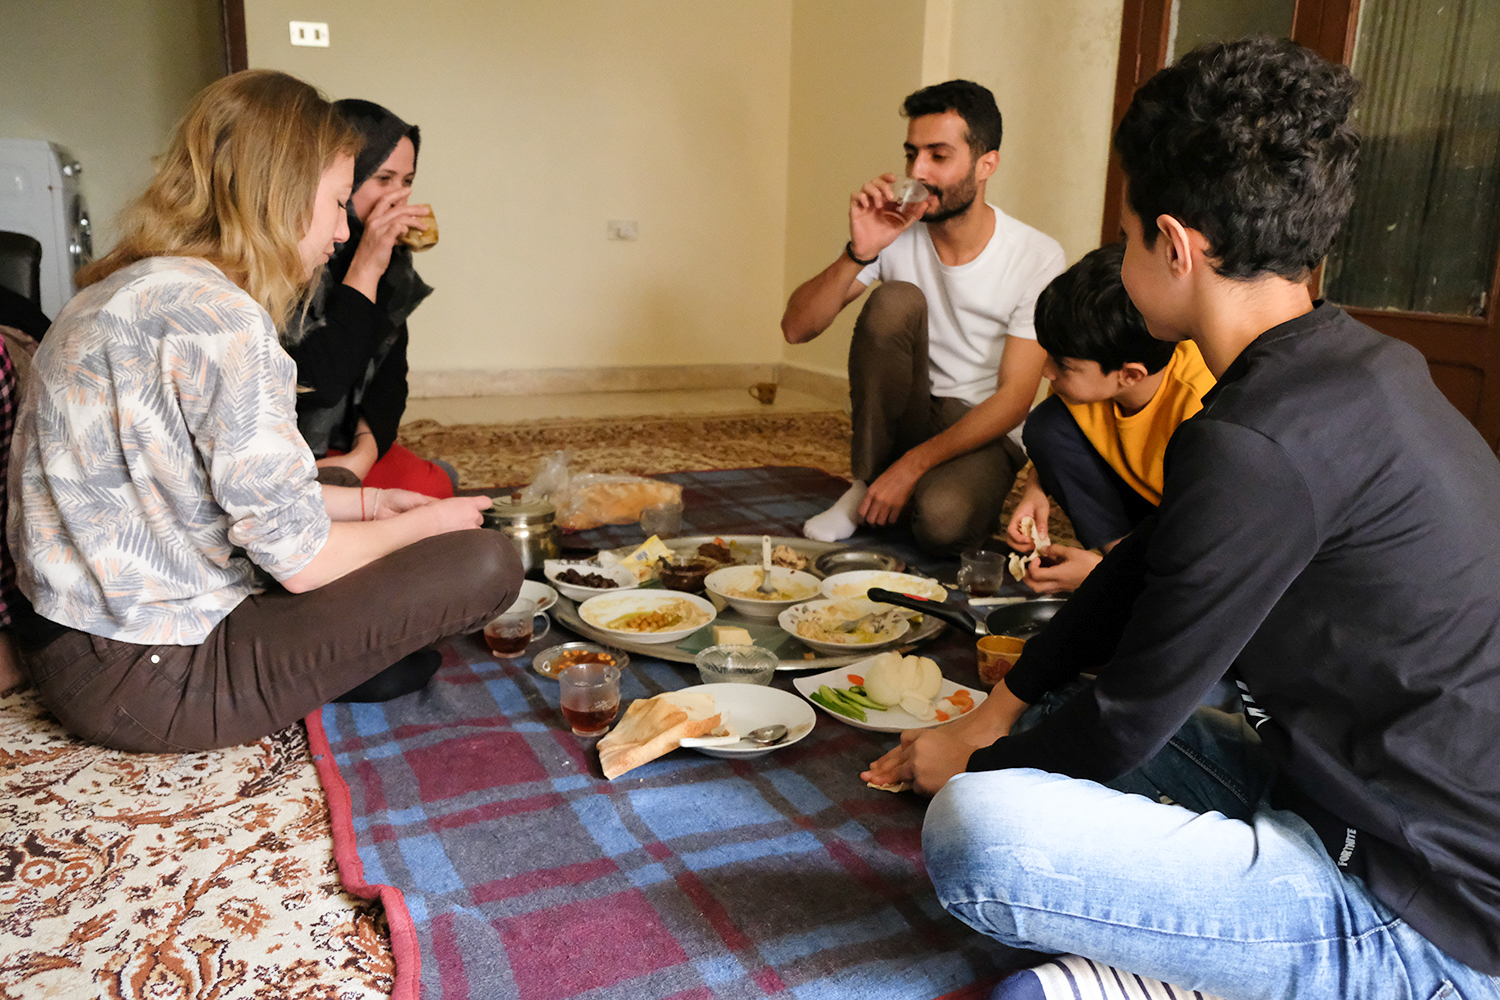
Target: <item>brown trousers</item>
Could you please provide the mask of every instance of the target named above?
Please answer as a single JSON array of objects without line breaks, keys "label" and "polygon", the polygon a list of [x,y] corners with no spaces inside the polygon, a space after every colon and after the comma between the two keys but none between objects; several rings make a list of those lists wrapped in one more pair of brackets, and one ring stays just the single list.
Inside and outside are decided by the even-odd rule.
[{"label": "brown trousers", "polygon": [[511,540],[497,531],[477,529],[434,536],[403,548],[314,591],[294,595],[280,587],[246,598],[197,646],[132,644],[69,629],[41,649],[26,653],[26,664],[42,702],[71,733],[89,742],[132,752],[175,752],[214,749],[252,741],[290,725],[409,654],[447,636],[476,630],[515,600],[523,575]]},{"label": "brown trousers", "polygon": [[[919,287],[906,282],[882,282],[871,293],[855,324],[849,359],[853,433],[851,455],[853,476],[869,484],[906,451],[948,429],[972,408],[965,401],[931,395],[928,355],[927,304]],[[918,480],[907,509],[913,533],[924,550],[949,555],[983,542],[996,531],[1003,503],[1017,474],[1026,461],[1023,451],[1004,436],[932,468]]]}]

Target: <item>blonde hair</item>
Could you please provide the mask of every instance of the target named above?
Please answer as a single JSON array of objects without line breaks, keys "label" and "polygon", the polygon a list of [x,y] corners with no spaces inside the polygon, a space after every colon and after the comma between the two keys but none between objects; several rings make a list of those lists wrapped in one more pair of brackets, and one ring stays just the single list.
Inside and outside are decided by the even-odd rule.
[{"label": "blonde hair", "polygon": [[140,260],[158,256],[200,257],[214,263],[261,305],[281,329],[318,279],[306,280],[298,245],[311,224],[314,198],[324,171],[341,155],[356,156],[364,140],[339,117],[331,103],[309,84],[278,71],[247,70],[222,78],[200,92],[175,127],[167,151],[158,158],[155,176],[145,192],[121,216],[122,235],[112,252],[78,272],[77,285],[86,286]]}]

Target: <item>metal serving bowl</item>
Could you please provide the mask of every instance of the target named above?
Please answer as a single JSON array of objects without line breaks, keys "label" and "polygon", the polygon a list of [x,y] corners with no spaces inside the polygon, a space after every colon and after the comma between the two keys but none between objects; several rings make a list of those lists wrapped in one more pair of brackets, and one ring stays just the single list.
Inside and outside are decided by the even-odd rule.
[{"label": "metal serving bowl", "polygon": [[815,560],[814,565],[819,574],[825,577],[840,573],[862,570],[874,570],[903,573],[906,567],[904,561],[879,551],[849,548],[844,548],[824,553]]},{"label": "metal serving bowl", "polygon": [[543,676],[555,680],[561,669],[559,662],[567,653],[578,651],[607,655],[612,658],[616,667],[622,671],[628,666],[630,659],[627,653],[595,643],[581,641],[565,643],[550,647],[537,653],[531,662],[533,670]]}]

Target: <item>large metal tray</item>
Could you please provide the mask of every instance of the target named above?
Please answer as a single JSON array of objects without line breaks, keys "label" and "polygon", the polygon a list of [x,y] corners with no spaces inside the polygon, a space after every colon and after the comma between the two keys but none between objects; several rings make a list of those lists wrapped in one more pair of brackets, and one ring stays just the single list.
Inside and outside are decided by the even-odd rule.
[{"label": "large metal tray", "polygon": [[[752,618],[724,604],[712,624],[746,627],[758,644],[774,649],[780,658],[779,671],[826,670],[855,663],[883,649],[907,650],[937,635],[945,624],[932,616],[923,616],[906,635],[886,646],[842,656],[828,656],[815,651],[781,629],[774,618]],[[602,644],[647,657],[675,662],[692,663],[697,652],[711,643],[711,626],[706,626],[678,643],[648,643],[627,641],[607,636],[583,620],[577,612],[577,602],[560,595],[551,613],[572,631]],[[722,538],[734,551],[759,556],[761,535],[726,535],[698,535],[662,540],[671,551],[685,555],[696,555],[699,545]],[[813,565],[818,555],[848,547],[840,544],[820,542],[802,538],[772,536],[773,545],[786,545],[809,559],[808,572],[821,577]],[[621,557],[633,550],[634,545],[612,550]],[[718,607],[721,603],[709,593],[708,598]]]}]

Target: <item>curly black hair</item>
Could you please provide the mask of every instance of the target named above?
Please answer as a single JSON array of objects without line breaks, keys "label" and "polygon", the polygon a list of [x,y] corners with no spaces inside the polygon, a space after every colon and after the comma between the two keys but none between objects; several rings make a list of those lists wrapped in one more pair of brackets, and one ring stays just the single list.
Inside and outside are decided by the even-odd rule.
[{"label": "curly black hair", "polygon": [[1291,280],[1302,280],[1324,258],[1352,203],[1360,139],[1347,121],[1359,88],[1350,71],[1289,40],[1262,36],[1201,46],[1154,75],[1137,91],[1113,138],[1128,180],[1128,202],[1141,221],[1147,247],[1155,245],[1157,216],[1167,213],[1207,237],[1218,274],[1241,280],[1269,272]]},{"label": "curly black hair", "polygon": [[1097,362],[1104,373],[1114,372],[1131,362],[1141,363],[1152,375],[1164,368],[1172,356],[1177,344],[1152,338],[1142,317],[1124,289],[1120,276],[1125,244],[1115,243],[1093,250],[1051,281],[1036,300],[1034,323],[1038,343],[1058,364],[1074,358]]},{"label": "curly black hair", "polygon": [[956,79],[922,88],[905,98],[902,109],[903,116],[912,119],[927,115],[955,112],[964,120],[966,127],[966,140],[975,159],[1000,147],[1003,129],[1002,117],[992,92],[983,86],[968,80]]}]

